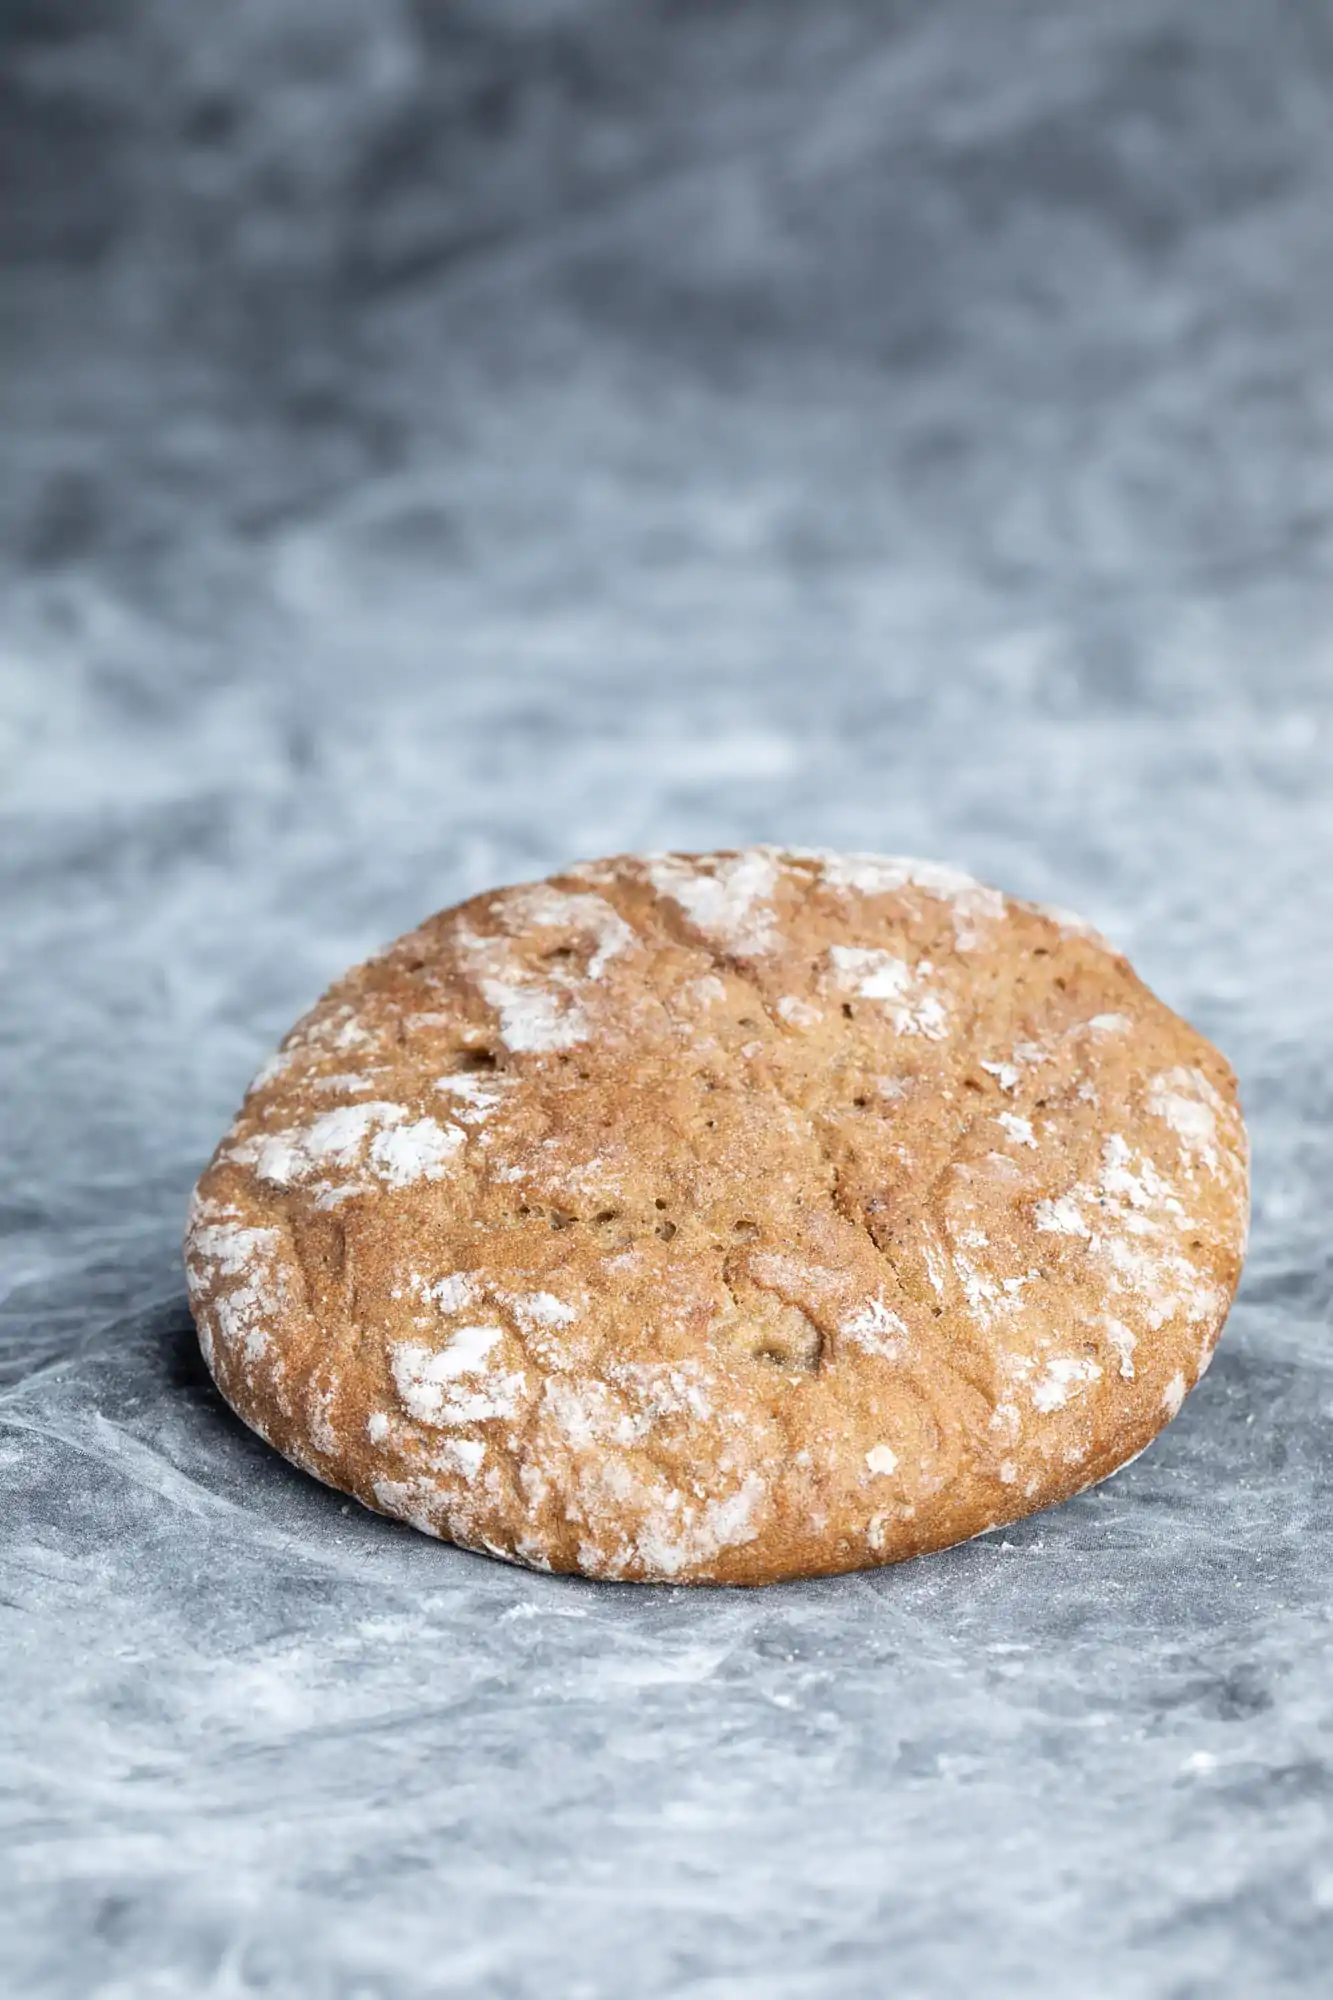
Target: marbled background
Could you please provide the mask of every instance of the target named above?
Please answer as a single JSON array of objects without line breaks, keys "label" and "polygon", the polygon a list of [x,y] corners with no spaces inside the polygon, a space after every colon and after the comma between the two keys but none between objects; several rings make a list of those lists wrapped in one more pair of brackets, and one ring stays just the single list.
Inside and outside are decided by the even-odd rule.
[{"label": "marbled background", "polygon": [[[1320,0],[302,0],[0,0],[0,870],[0,1355],[1,1991],[48,2000],[416,2000],[439,1995],[913,2000],[1324,1995],[1333,1980],[1332,1028],[1333,1021],[1333,9]],[[1215,1368],[1160,1444],[1106,1487],[1053,1514],[903,1570],[750,1594],[585,1586],[507,1571],[346,1507],[245,1434],[208,1387],[185,1313],[176,1244],[187,1190],[262,1053],[342,965],[456,895],[590,851],[758,838],[921,852],[1088,911],[1237,1062],[1256,1134],[1256,1230],[1247,1284]]]}]

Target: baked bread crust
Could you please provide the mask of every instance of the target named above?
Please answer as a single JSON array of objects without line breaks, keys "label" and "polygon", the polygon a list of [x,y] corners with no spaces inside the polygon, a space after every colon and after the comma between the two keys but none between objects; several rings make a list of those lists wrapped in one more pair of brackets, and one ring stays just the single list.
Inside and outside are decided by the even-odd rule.
[{"label": "baked bread crust", "polygon": [[224,1396],[251,1427],[314,1476],[430,1533],[536,1567],[605,1578],[749,1584],[895,1562],[1037,1511],[1105,1477],[1149,1444],[1206,1368],[1241,1274],[1248,1210],[1246,1137],[1230,1067],[1089,928],[932,864],[875,856],[754,848],[705,856],[618,857],[473,899],[434,917],[335,984],[262,1069],[194,1194],[184,1250],[201,1348]]}]

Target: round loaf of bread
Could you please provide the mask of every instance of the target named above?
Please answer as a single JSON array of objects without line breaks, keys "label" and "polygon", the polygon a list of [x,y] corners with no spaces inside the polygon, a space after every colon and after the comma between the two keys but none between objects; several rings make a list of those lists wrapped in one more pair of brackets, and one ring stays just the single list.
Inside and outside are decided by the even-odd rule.
[{"label": "round loaf of bread", "polygon": [[185,1248],[202,1350],[223,1394],[248,1425],[315,1477],[433,1535],[535,1567],[608,1579],[749,1584],[895,1562],[1037,1511],[1105,1477],[1148,1445],[1207,1366],[1239,1278],[1247,1225],[1247,1145],[1231,1071],[1213,1047],[1153,996],[1103,938],[1065,914],[1016,901],[940,865],[868,855],[757,848],[604,860],[440,913],[334,985],[260,1073],[194,1195]]}]

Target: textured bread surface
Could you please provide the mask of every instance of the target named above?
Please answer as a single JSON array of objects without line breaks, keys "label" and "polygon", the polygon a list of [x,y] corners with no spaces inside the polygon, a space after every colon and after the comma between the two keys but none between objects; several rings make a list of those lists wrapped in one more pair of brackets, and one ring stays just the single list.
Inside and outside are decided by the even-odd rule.
[{"label": "textured bread surface", "polygon": [[1069,916],[1018,902],[934,863],[755,847],[705,856],[619,857],[478,897],[436,916],[334,985],[261,1072],[195,1192],[185,1243],[191,1300],[204,1353],[223,1394],[246,1422],[307,1472],[429,1533],[536,1567],[618,1579],[751,1584],[899,1561],[1041,1509],[1107,1476],[1153,1439],[1206,1368],[1238,1282],[1248,1221],[1247,1146],[1231,1071],[1213,1047],[1152,995],[1107,942]]}]

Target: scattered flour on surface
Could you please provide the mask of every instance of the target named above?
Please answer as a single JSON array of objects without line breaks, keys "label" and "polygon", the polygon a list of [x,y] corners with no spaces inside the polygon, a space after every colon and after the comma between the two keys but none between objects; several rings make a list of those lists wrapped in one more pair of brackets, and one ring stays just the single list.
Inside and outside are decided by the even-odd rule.
[{"label": "scattered flour on surface", "polygon": [[973,949],[982,943],[988,927],[1006,918],[1006,902],[998,891],[949,866],[913,857],[898,857],[859,853],[842,854],[818,849],[790,850],[798,858],[820,860],[825,881],[831,886],[870,895],[883,895],[915,888],[951,905],[956,943],[961,950]]}]

